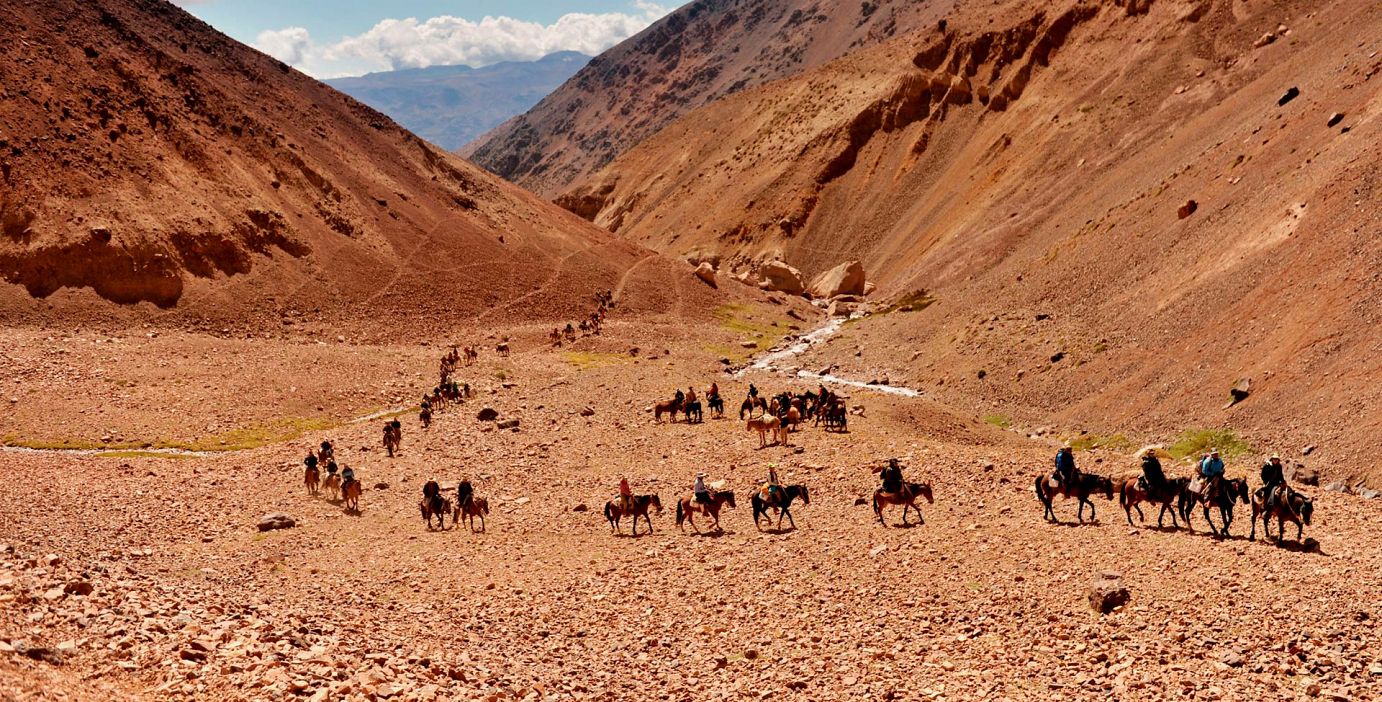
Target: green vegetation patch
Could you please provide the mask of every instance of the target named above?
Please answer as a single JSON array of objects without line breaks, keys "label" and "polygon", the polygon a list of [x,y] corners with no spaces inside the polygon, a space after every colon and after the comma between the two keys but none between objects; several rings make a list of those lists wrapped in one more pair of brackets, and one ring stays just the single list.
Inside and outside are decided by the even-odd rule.
[{"label": "green vegetation patch", "polygon": [[154,451],[140,450],[135,449],[131,450],[116,450],[104,451],[94,454],[98,458],[147,458],[162,459],[185,460],[198,458],[195,456],[185,454],[167,453],[162,453]]},{"label": "green vegetation patch", "polygon": [[1134,444],[1128,437],[1121,433],[1105,436],[1093,434],[1086,434],[1069,439],[1072,448],[1078,451],[1085,451],[1095,449],[1102,449],[1118,451],[1130,451],[1134,449]]},{"label": "green vegetation patch", "polygon": [[1230,429],[1225,428],[1213,429],[1196,429],[1183,431],[1168,448],[1168,452],[1175,458],[1196,457],[1208,452],[1214,448],[1218,448],[1223,459],[1231,459],[1253,451],[1253,447],[1240,438]]},{"label": "green vegetation patch", "polygon": [[571,350],[562,352],[562,359],[581,370],[611,366],[623,363],[631,359],[627,354],[617,353],[607,353],[588,351]]},{"label": "green vegetation patch", "polygon": [[747,305],[731,303],[717,307],[712,314],[723,329],[740,336],[743,341],[754,341],[757,345],[757,349],[745,349],[740,346],[732,347],[721,345],[707,345],[705,350],[730,359],[735,365],[744,362],[757,350],[765,350],[777,344],[787,333],[787,328],[776,321],[762,321],[754,317],[753,312]]},{"label": "green vegetation patch", "polygon": [[1011,426],[1011,421],[1008,416],[1001,414],[989,414],[984,417],[983,421],[988,424],[1001,428],[1006,429]]}]

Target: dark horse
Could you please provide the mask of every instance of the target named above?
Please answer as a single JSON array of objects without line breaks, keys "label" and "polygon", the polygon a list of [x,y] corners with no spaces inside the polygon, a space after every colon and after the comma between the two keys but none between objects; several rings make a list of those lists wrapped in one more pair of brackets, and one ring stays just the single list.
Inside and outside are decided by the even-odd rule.
[{"label": "dark horse", "polygon": [[709,408],[714,415],[718,417],[723,417],[724,413],[724,401],[722,397],[718,395],[714,395],[707,398],[707,403]]},{"label": "dark horse", "polygon": [[1036,494],[1044,509],[1044,516],[1048,521],[1059,522],[1053,510],[1053,501],[1056,496],[1075,497],[1079,503],[1078,517],[1080,524],[1084,522],[1083,511],[1086,503],[1091,511],[1091,522],[1097,519],[1093,502],[1089,499],[1091,495],[1101,494],[1108,500],[1113,500],[1113,486],[1110,478],[1087,473],[1077,473],[1072,481],[1061,483],[1057,486],[1051,486],[1049,476],[1044,474],[1037,476],[1035,483]]},{"label": "dark horse", "polygon": [[781,486],[770,493],[773,497],[765,501],[757,491],[751,498],[752,508],[755,526],[761,529],[759,522],[760,516],[771,524],[771,520],[767,512],[772,507],[780,512],[776,528],[780,530],[783,517],[787,518],[793,530],[797,529],[790,513],[790,506],[794,499],[800,498],[805,505],[810,505],[810,495],[807,486],[799,485]]},{"label": "dark horse", "polygon": [[1139,515],[1139,520],[1145,522],[1145,518],[1139,504],[1145,502],[1161,506],[1158,516],[1158,527],[1162,527],[1165,514],[1169,511],[1173,519],[1173,526],[1178,527],[1177,510],[1173,503],[1187,487],[1189,482],[1189,478],[1177,478],[1166,481],[1165,489],[1160,491],[1144,486],[1142,478],[1128,478],[1120,486],[1120,504],[1124,509],[1129,525],[1133,524],[1130,517],[1131,511],[1136,510]]},{"label": "dark horse", "polygon": [[[1219,536],[1228,536],[1233,518],[1233,505],[1237,500],[1247,504],[1251,503],[1247,480],[1240,478],[1221,478],[1216,489],[1205,488],[1205,492],[1197,494],[1188,489],[1183,491],[1179,499],[1179,509],[1187,527],[1193,531],[1191,519],[1196,502],[1202,506],[1205,519],[1209,525],[1212,533]],[[1211,504],[1218,507],[1223,525],[1222,531],[1218,530],[1213,523],[1209,509]]]},{"label": "dark horse", "polygon": [[615,532],[620,532],[619,525],[623,516],[633,515],[632,535],[637,536],[637,522],[639,517],[643,517],[647,524],[649,533],[653,532],[649,514],[650,508],[655,509],[660,514],[663,509],[658,494],[636,495],[632,497],[630,509],[625,513],[618,499],[607,502],[604,508],[604,515]]},{"label": "dark horse", "polygon": [[1255,540],[1256,521],[1260,515],[1264,529],[1264,538],[1270,540],[1269,517],[1276,516],[1278,523],[1278,545],[1284,541],[1284,522],[1290,521],[1296,524],[1298,531],[1296,541],[1300,542],[1303,535],[1303,526],[1310,524],[1313,511],[1313,499],[1282,485],[1281,492],[1269,508],[1264,504],[1265,496],[1254,495],[1252,506],[1253,513],[1251,539]]},{"label": "dark horse", "polygon": [[700,529],[695,525],[692,515],[697,513],[705,515],[712,519],[714,528],[718,531],[724,531],[719,522],[719,515],[722,505],[727,505],[731,508],[736,508],[735,496],[732,491],[722,491],[718,492],[712,492],[708,503],[702,503],[697,501],[694,496],[687,495],[677,502],[676,522],[680,531],[683,527],[683,522],[689,523],[698,534]]},{"label": "dark horse", "polygon": [[692,423],[693,415],[696,423],[703,422],[703,413],[702,404],[699,400],[687,402],[684,407],[683,410],[687,423]]},{"label": "dark horse", "polygon": [[744,419],[746,414],[752,416],[755,409],[760,409],[765,415],[768,411],[768,406],[766,400],[761,397],[750,397],[745,399],[740,408],[739,413],[739,419]]}]

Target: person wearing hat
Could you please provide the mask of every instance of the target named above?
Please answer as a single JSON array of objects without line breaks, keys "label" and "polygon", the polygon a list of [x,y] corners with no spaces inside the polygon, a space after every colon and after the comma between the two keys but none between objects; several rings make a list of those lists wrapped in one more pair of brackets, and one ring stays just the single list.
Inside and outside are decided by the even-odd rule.
[{"label": "person wearing hat", "polygon": [[630,485],[626,477],[621,477],[619,484],[619,495],[621,512],[625,514],[630,513],[632,509],[633,495]]},{"label": "person wearing hat", "polygon": [[1256,492],[1266,507],[1270,508],[1276,500],[1280,489],[1285,485],[1284,471],[1279,454],[1274,453],[1262,466],[1260,474],[1263,486]]},{"label": "person wearing hat", "polygon": [[1167,488],[1165,475],[1159,460],[1156,455],[1155,449],[1149,448],[1143,452],[1141,460],[1141,467],[1143,474],[1144,487],[1150,496],[1159,497],[1165,494]]},{"label": "person wearing hat", "polygon": [[1210,495],[1224,475],[1225,467],[1217,448],[1213,448],[1208,456],[1202,459],[1199,468],[1201,477],[1205,480],[1205,495]]},{"label": "person wearing hat", "polygon": [[770,504],[774,503],[775,494],[781,490],[778,476],[776,472],[776,463],[769,463],[767,467],[768,471],[767,481],[763,486],[761,490],[762,499]]},{"label": "person wearing hat", "polygon": [[711,501],[711,495],[705,481],[707,474],[703,472],[697,473],[693,489],[694,499],[699,503],[708,505]]},{"label": "person wearing hat", "polygon": [[1067,442],[1058,452],[1054,460],[1055,468],[1053,476],[1060,484],[1068,484],[1072,483],[1076,474],[1077,470],[1071,444]]}]

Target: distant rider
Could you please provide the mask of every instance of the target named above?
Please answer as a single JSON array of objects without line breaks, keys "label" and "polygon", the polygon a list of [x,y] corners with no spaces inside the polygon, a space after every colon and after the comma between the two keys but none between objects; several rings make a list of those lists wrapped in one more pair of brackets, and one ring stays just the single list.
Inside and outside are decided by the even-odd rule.
[{"label": "distant rider", "polygon": [[781,488],[775,464],[769,463],[767,469],[768,471],[767,480],[761,491],[763,499],[770,504],[775,504],[775,498],[781,493]]},{"label": "distant rider", "polygon": [[317,468],[319,461],[315,453],[310,450],[303,462],[309,471],[314,470]]},{"label": "distant rider", "polygon": [[464,478],[458,483],[457,490],[457,507],[464,508],[469,506],[473,498],[473,487],[468,478]]},{"label": "distant rider", "polygon": [[1218,449],[1214,448],[1207,457],[1202,460],[1199,467],[1201,476],[1205,479],[1206,483],[1205,493],[1207,494],[1218,485],[1224,474],[1225,468]]},{"label": "distant rider", "polygon": [[712,501],[710,491],[706,485],[705,480],[708,474],[701,472],[696,475],[693,491],[695,501],[702,504],[708,504]]},{"label": "distant rider", "polygon": [[686,400],[685,395],[679,387],[676,391],[674,398],[674,401],[677,406],[683,406]]},{"label": "distant rider", "polygon": [[1279,488],[1284,488],[1285,484],[1284,472],[1279,454],[1272,454],[1268,461],[1261,468],[1261,478],[1263,485],[1257,492],[1266,507],[1270,508],[1279,500],[1282,492]]},{"label": "distant rider", "polygon": [[422,488],[424,499],[430,510],[434,513],[440,513],[442,510],[440,485],[434,480],[429,480]]},{"label": "distant rider", "polygon": [[355,474],[352,468],[348,465],[343,468],[341,473],[342,479],[341,488],[343,494],[355,480]]},{"label": "distant rider", "polygon": [[1143,474],[1144,488],[1150,496],[1161,496],[1165,495],[1167,487],[1166,479],[1160,462],[1156,455],[1154,450],[1149,449],[1142,454],[1141,467]]},{"label": "distant rider", "polygon": [[901,493],[903,488],[904,483],[903,474],[899,462],[896,458],[890,458],[887,466],[881,471],[882,489],[883,493]]},{"label": "distant rider", "polygon": [[631,513],[633,504],[633,493],[626,477],[621,477],[619,484],[619,488],[620,509],[623,514],[627,514]]}]

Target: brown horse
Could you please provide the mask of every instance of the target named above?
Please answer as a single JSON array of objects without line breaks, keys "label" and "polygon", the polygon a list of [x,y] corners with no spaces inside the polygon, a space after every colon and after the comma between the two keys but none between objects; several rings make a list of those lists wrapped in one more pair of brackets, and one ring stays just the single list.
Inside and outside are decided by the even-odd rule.
[{"label": "brown horse", "polygon": [[358,478],[350,482],[343,490],[342,495],[344,502],[345,509],[352,512],[359,512],[359,500],[362,493],[362,483]]},{"label": "brown horse", "polygon": [[470,365],[478,360],[478,352],[473,346],[467,346],[464,350],[464,359],[466,365]]},{"label": "brown horse", "polygon": [[779,419],[774,416],[766,415],[759,417],[754,417],[747,420],[746,430],[750,432],[757,432],[760,439],[760,449],[768,445],[766,439],[767,435],[771,434],[776,445],[785,442],[785,432]]},{"label": "brown horse", "polygon": [[1150,488],[1145,488],[1140,485],[1141,479],[1133,477],[1122,480],[1118,488],[1120,504],[1124,509],[1128,524],[1132,525],[1130,514],[1135,509],[1139,515],[1139,520],[1145,523],[1145,518],[1140,508],[1139,504],[1145,502],[1161,506],[1158,516],[1158,527],[1162,527],[1164,516],[1168,510],[1173,518],[1173,526],[1179,527],[1176,508],[1173,503],[1187,487],[1189,482],[1189,478],[1179,478],[1166,481],[1168,489],[1156,493]]},{"label": "brown horse", "polygon": [[425,498],[419,502],[420,512],[427,524],[427,529],[432,530],[432,516],[436,517],[439,528],[444,530],[444,516],[449,512],[453,512],[453,508],[449,498],[438,496],[431,499]]},{"label": "brown horse", "polygon": [[908,525],[907,514],[909,509],[916,511],[919,519],[918,524],[925,524],[920,508],[916,503],[917,497],[924,497],[929,504],[934,504],[933,492],[930,483],[905,483],[901,492],[885,492],[880,489],[875,492],[873,498],[873,507],[880,524],[886,525],[883,515],[883,508],[888,505],[903,505],[902,521],[904,526]]},{"label": "brown horse", "polygon": [[400,447],[401,438],[398,432],[395,431],[391,423],[386,423],[384,428],[383,443],[385,449],[388,457],[393,458]]},{"label": "brown horse", "polygon": [[783,430],[782,432],[784,436],[791,430],[799,430],[799,425],[801,421],[802,417],[801,411],[795,406],[791,406],[787,410],[782,418]]},{"label": "brown horse", "polygon": [[508,357],[510,353],[510,348],[508,342],[496,344],[496,352],[498,356],[503,357]]},{"label": "brown horse", "polygon": [[1084,522],[1083,511],[1086,504],[1091,508],[1091,521],[1096,520],[1094,504],[1089,498],[1093,495],[1102,494],[1109,500],[1113,500],[1113,484],[1109,478],[1087,473],[1077,473],[1073,480],[1052,486],[1049,475],[1038,475],[1035,482],[1036,495],[1044,508],[1044,516],[1048,521],[1059,522],[1053,510],[1053,501],[1056,496],[1073,497],[1078,500],[1079,508],[1077,515],[1080,523]]},{"label": "brown horse", "polygon": [[305,469],[304,484],[310,496],[314,496],[318,494],[320,479],[320,470],[315,466],[309,466]]},{"label": "brown horse", "polygon": [[1310,524],[1313,512],[1313,499],[1308,497],[1283,485],[1276,499],[1269,508],[1264,504],[1266,495],[1254,493],[1252,501],[1252,529],[1249,540],[1255,540],[1255,529],[1257,520],[1260,515],[1264,529],[1264,538],[1270,540],[1269,518],[1276,516],[1278,523],[1278,531],[1277,544],[1284,542],[1284,523],[1288,521],[1297,525],[1298,531],[1296,541],[1300,542],[1303,535],[1303,526]]},{"label": "brown horse", "polygon": [[746,414],[752,418],[755,409],[761,410],[764,415],[768,412],[768,406],[766,401],[761,397],[754,397],[746,398],[742,404],[739,413],[740,420],[744,420]]},{"label": "brown horse", "polygon": [[647,522],[648,534],[653,532],[649,514],[650,509],[655,509],[659,515],[663,512],[663,507],[657,494],[632,496],[630,508],[625,512],[619,499],[608,501],[605,506],[604,513],[612,528],[617,533],[621,533],[619,525],[624,516],[633,516],[632,535],[637,537],[637,523],[640,516]]},{"label": "brown horse", "polygon": [[685,496],[678,501],[676,513],[676,523],[679,529],[683,531],[683,522],[689,523],[697,533],[701,533],[693,520],[692,513],[699,513],[707,516],[713,520],[713,526],[716,531],[724,532],[719,522],[719,512],[724,504],[731,508],[736,508],[735,495],[731,490],[721,492],[711,492],[709,503],[701,503],[696,501],[694,495]]},{"label": "brown horse", "polygon": [[477,531],[474,527],[474,518],[478,516],[481,520],[481,527],[480,532],[486,531],[485,516],[490,512],[486,498],[472,497],[468,504],[455,506],[453,514],[453,524],[458,523],[464,519],[468,521],[469,528],[473,533]]},{"label": "brown horse", "polygon": [[682,411],[683,407],[682,401],[675,399],[654,404],[655,421],[661,422],[663,413],[670,413],[672,422],[676,422],[676,416],[678,412]]},{"label": "brown horse", "polygon": [[341,496],[340,493],[340,477],[336,474],[329,474],[325,479],[322,485],[330,500],[339,500]]}]

